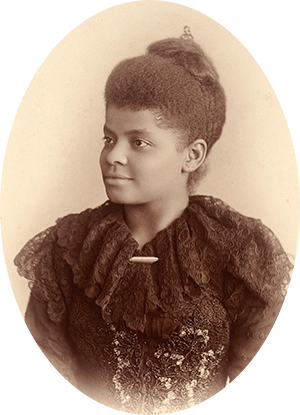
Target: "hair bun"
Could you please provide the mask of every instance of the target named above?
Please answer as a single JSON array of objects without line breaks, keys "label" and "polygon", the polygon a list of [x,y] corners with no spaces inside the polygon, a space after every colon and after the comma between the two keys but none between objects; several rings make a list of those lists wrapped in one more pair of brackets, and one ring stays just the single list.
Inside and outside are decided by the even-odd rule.
[{"label": "hair bun", "polygon": [[183,38],[172,38],[161,40],[150,45],[147,49],[147,53],[159,56],[167,59],[171,59],[175,64],[182,67],[193,76],[199,80],[204,81],[206,85],[213,83],[213,81],[218,81],[218,75],[212,63],[198,44],[194,42],[192,36],[187,39]]}]

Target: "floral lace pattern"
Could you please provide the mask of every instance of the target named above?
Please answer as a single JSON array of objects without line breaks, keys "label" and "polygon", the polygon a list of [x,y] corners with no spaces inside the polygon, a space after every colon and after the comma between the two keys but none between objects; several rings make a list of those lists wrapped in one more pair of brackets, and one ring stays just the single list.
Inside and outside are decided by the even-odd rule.
[{"label": "floral lace pattern", "polygon": [[183,302],[180,308],[185,317],[179,322],[178,327],[167,339],[153,339],[137,331],[128,329],[125,324],[111,324],[105,323],[94,304],[83,298],[81,293],[77,292],[76,301],[70,311],[70,334],[81,358],[81,367],[77,369],[89,377],[88,381],[93,390],[90,396],[115,408],[129,412],[148,414],[159,414],[187,408],[206,399],[225,386],[230,330],[227,313],[218,300],[204,292],[193,302]]},{"label": "floral lace pattern", "polygon": [[[274,234],[259,221],[239,214],[220,200],[204,196],[193,196],[183,215],[161,232],[140,250],[124,221],[122,206],[107,202],[99,208],[87,210],[77,215],[69,215],[57,221],[57,225],[43,232],[28,242],[15,260],[19,273],[30,280],[32,292],[26,315],[26,321],[36,341],[61,372],[68,372],[68,378],[79,388],[97,400],[128,412],[151,414],[171,412],[189,407],[206,399],[224,387],[228,375],[232,380],[242,371],[259,349],[269,332],[284,300],[291,264]],[[160,260],[152,265],[132,263],[128,260],[133,256],[157,256]]]}]

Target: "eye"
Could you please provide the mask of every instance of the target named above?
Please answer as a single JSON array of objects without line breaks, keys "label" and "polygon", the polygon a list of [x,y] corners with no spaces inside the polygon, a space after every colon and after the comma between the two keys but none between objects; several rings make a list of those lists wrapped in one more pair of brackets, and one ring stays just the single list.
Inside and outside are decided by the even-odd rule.
[{"label": "eye", "polygon": [[137,148],[142,148],[146,147],[150,145],[151,144],[145,141],[140,139],[137,139],[133,141],[134,146],[139,147]]},{"label": "eye", "polygon": [[113,144],[114,144],[114,140],[110,137],[108,136],[104,136],[103,138],[104,144],[105,146],[109,146]]}]

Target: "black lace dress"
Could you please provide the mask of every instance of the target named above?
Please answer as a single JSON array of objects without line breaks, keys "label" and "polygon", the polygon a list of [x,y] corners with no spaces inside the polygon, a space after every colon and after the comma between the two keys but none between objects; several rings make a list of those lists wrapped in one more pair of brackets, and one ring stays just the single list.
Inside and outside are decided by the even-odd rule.
[{"label": "black lace dress", "polygon": [[[183,214],[140,250],[124,221],[122,206],[107,201],[103,206],[59,219],[56,225],[39,234],[26,245],[15,260],[19,273],[30,280],[31,294],[25,318],[28,326],[37,343],[56,368],[79,389],[94,399],[113,408],[140,414],[158,414],[182,410],[205,400],[223,388],[228,377],[231,381],[242,371],[260,348],[273,325],[284,299],[291,265],[279,242],[271,231],[258,220],[243,216],[216,198],[194,195]],[[134,256],[155,256],[160,259],[152,264],[133,263],[128,260]]]}]

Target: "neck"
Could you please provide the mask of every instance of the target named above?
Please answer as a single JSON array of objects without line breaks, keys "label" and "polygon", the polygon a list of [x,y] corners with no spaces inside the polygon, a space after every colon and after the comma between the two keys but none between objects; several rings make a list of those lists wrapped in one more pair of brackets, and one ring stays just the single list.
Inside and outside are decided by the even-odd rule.
[{"label": "neck", "polygon": [[187,194],[175,201],[164,201],[162,202],[158,201],[139,205],[124,205],[125,216],[125,220],[130,231],[135,240],[138,242],[140,250],[147,242],[152,240],[157,234],[159,232],[167,227],[175,220],[182,215],[183,212],[188,205],[189,199]]}]

